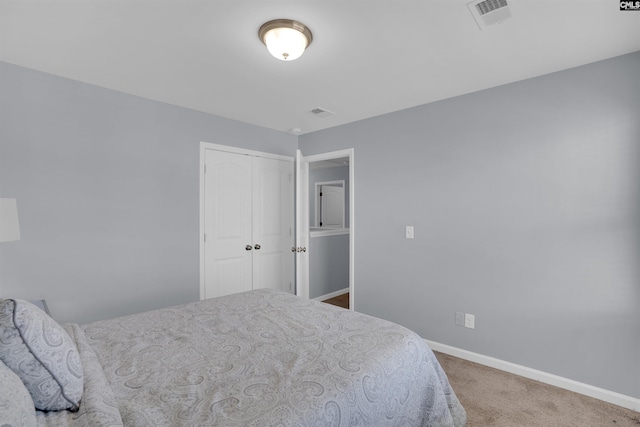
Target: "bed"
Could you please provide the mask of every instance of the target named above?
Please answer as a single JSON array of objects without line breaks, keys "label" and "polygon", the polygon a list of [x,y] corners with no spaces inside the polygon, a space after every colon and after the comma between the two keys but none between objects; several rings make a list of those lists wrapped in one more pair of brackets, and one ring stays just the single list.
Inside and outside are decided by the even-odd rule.
[{"label": "bed", "polygon": [[[304,299],[282,292],[263,289],[82,325],[70,324],[62,326],[71,343],[69,352],[55,357],[72,367],[71,380],[78,382],[74,375],[80,374],[81,390],[64,391],[56,398],[70,409],[35,411],[35,425],[48,426],[367,426],[465,426],[466,415],[438,362],[423,340],[410,330],[390,322],[329,305]],[[12,314],[10,303],[0,304],[0,356],[8,367],[12,358],[12,338],[6,325],[12,321],[16,329],[25,328],[16,312],[23,312],[28,303],[20,300],[1,300],[14,302]],[[59,327],[51,320],[52,325],[43,324],[45,329]]]}]

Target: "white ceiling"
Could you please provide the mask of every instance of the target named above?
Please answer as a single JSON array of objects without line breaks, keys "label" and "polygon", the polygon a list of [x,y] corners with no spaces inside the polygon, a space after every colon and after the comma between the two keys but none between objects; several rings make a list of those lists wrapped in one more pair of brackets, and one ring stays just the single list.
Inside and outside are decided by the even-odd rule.
[{"label": "white ceiling", "polygon": [[[481,31],[467,8],[467,0],[235,0],[227,1],[207,0],[0,0],[0,60],[131,94],[282,131],[305,133],[545,74],[640,50],[640,12],[620,11],[618,0],[509,0],[512,19]],[[305,23],[313,32],[314,41],[300,59],[287,63],[271,57],[256,35],[261,24],[275,18],[291,18]],[[319,119],[308,111],[318,107],[337,113],[333,116]]]}]

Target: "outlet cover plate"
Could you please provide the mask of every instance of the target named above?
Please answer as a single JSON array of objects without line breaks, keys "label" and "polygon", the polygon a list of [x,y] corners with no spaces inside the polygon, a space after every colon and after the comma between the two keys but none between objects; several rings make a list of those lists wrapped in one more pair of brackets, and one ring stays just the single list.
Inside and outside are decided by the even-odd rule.
[{"label": "outlet cover plate", "polygon": [[465,314],[465,327],[472,329],[475,329],[475,316],[472,314]]},{"label": "outlet cover plate", "polygon": [[464,326],[465,324],[465,317],[463,312],[456,312],[455,315],[455,324],[459,326]]}]

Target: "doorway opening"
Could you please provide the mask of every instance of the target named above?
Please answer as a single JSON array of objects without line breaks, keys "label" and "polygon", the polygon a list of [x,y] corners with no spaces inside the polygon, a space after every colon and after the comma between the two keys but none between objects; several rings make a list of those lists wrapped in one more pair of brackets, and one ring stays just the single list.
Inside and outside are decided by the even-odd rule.
[{"label": "doorway opening", "polygon": [[312,299],[322,301],[332,300],[334,302],[340,300],[337,305],[354,308],[354,213],[354,149],[343,150],[306,156],[298,152],[297,173],[297,247],[310,249],[297,255],[297,294]]}]

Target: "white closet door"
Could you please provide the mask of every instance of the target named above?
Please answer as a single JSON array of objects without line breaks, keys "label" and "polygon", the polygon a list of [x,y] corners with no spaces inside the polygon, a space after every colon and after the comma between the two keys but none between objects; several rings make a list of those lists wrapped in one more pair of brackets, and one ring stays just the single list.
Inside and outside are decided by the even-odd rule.
[{"label": "white closet door", "polygon": [[344,206],[344,188],[330,185],[323,185],[321,190],[322,194],[321,201],[321,226],[324,228],[344,228],[345,211]]},{"label": "white closet door", "polygon": [[266,288],[276,289],[294,293],[294,266],[295,254],[290,250],[294,246],[293,223],[294,208],[293,197],[293,163],[289,161],[257,157],[253,157],[253,240],[254,244],[253,257],[253,289]]},{"label": "white closet door", "polygon": [[309,299],[309,258],[306,249],[309,245],[309,163],[302,154],[301,150],[297,150],[296,159],[296,230],[296,237],[295,242],[297,248],[305,248],[304,252],[300,251],[296,251],[296,295],[306,299]]},{"label": "white closet door", "polygon": [[[213,150],[206,150],[205,158],[206,170],[204,179],[205,203],[204,227],[206,238],[204,250],[205,272],[204,270],[205,299],[245,291],[252,289],[252,256],[253,252],[252,225],[252,157]],[[249,244],[252,250],[246,249]]]}]

